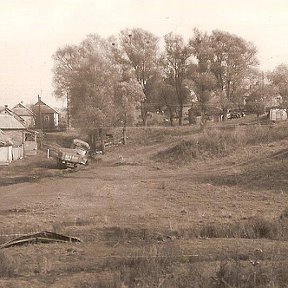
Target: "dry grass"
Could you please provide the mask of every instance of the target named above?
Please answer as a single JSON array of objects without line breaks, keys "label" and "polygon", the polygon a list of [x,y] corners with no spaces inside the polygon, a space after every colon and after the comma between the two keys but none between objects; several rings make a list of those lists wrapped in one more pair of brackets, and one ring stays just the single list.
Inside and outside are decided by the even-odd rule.
[{"label": "dry grass", "polygon": [[[46,229],[78,237],[84,242],[77,244],[34,245],[6,248],[0,256],[4,260],[2,281],[6,280],[4,287],[75,287],[79,288],[98,287],[160,287],[175,288],[194,287],[198,288],[233,287],[287,287],[288,220],[286,184],[285,179],[285,155],[287,131],[283,126],[267,127],[240,126],[212,129],[206,134],[200,134],[198,130],[190,127],[162,128],[128,128],[128,145],[111,149],[102,158],[102,163],[93,163],[87,169],[57,177],[46,178],[39,181],[1,187],[0,219],[2,234],[28,232],[37,226],[37,230]],[[268,173],[275,182],[273,186],[284,193],[278,193],[267,186]],[[166,151],[157,155],[158,163],[151,161],[151,156],[156,153],[156,148]],[[255,258],[254,251],[259,248],[263,250],[261,259]],[[11,170],[11,179],[14,173],[28,173],[20,169]],[[126,165],[117,165],[120,155]],[[168,163],[179,163],[177,169]],[[252,265],[256,260],[260,260],[257,265]]]},{"label": "dry grass", "polygon": [[228,223],[224,224],[222,223],[214,224],[216,223],[204,225],[201,229],[199,233],[199,237],[210,238],[238,238],[257,239],[262,238],[278,240],[288,240],[288,223],[287,219],[280,218],[280,219],[269,220],[262,217],[253,217],[244,221],[233,223]]},{"label": "dry grass", "polygon": [[15,266],[13,262],[10,258],[6,256],[4,252],[0,251],[0,278],[2,278],[13,277],[15,274]]},{"label": "dry grass", "polygon": [[[197,158],[202,159],[226,156],[249,145],[264,144],[282,140],[288,138],[288,128],[284,126],[247,126],[237,126],[235,127],[229,127],[225,129],[210,129],[204,134],[196,134],[192,139],[183,141],[168,149],[160,152],[154,158],[156,161],[165,162],[176,164],[186,164]],[[164,137],[165,134],[160,134]]]}]

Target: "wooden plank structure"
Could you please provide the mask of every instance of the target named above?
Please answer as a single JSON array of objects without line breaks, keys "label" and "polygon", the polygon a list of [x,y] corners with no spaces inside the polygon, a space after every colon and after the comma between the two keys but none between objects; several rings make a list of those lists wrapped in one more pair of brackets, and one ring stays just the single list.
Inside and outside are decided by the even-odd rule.
[{"label": "wooden plank structure", "polygon": [[20,246],[28,244],[47,243],[54,243],[77,242],[81,242],[81,240],[75,237],[68,236],[56,233],[55,232],[43,231],[44,232],[40,232],[29,234],[27,234],[11,240],[1,245],[0,244],[0,249],[6,248],[14,246]]},{"label": "wooden plank structure", "polygon": [[124,137],[124,136],[116,138],[115,137],[111,130],[112,130],[111,127],[104,127],[100,128],[91,130],[88,132],[89,138],[89,142],[92,151],[101,151],[103,155],[105,152],[105,148],[108,147],[120,144],[125,144]]}]

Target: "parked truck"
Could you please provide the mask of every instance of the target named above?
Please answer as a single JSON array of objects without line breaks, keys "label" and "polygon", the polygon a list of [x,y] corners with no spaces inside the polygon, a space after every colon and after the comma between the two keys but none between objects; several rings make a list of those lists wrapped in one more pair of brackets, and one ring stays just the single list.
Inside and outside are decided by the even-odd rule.
[{"label": "parked truck", "polygon": [[90,148],[89,144],[88,143],[78,139],[74,139],[72,143],[71,148],[60,148],[58,152],[57,159],[57,167],[61,169],[66,168],[78,168],[82,165],[87,165],[88,163],[88,156]]}]

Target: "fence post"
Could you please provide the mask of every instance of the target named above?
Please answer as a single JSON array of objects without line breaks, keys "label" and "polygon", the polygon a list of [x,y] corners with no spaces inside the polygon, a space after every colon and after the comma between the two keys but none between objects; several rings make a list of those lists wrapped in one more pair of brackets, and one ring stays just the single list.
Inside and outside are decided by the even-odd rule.
[{"label": "fence post", "polygon": [[99,128],[99,132],[101,141],[101,146],[102,154],[105,154],[105,142],[103,130],[102,128]]}]

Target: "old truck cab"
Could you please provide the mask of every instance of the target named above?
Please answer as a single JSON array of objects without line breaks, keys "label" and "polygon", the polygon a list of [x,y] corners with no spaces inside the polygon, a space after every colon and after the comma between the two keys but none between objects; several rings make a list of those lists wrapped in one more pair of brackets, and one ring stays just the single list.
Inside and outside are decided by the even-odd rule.
[{"label": "old truck cab", "polygon": [[87,165],[88,163],[88,155],[90,148],[89,144],[86,142],[79,139],[74,139],[72,143],[71,148],[60,148],[58,152],[57,161],[57,167],[60,168],[77,168],[81,165]]}]

